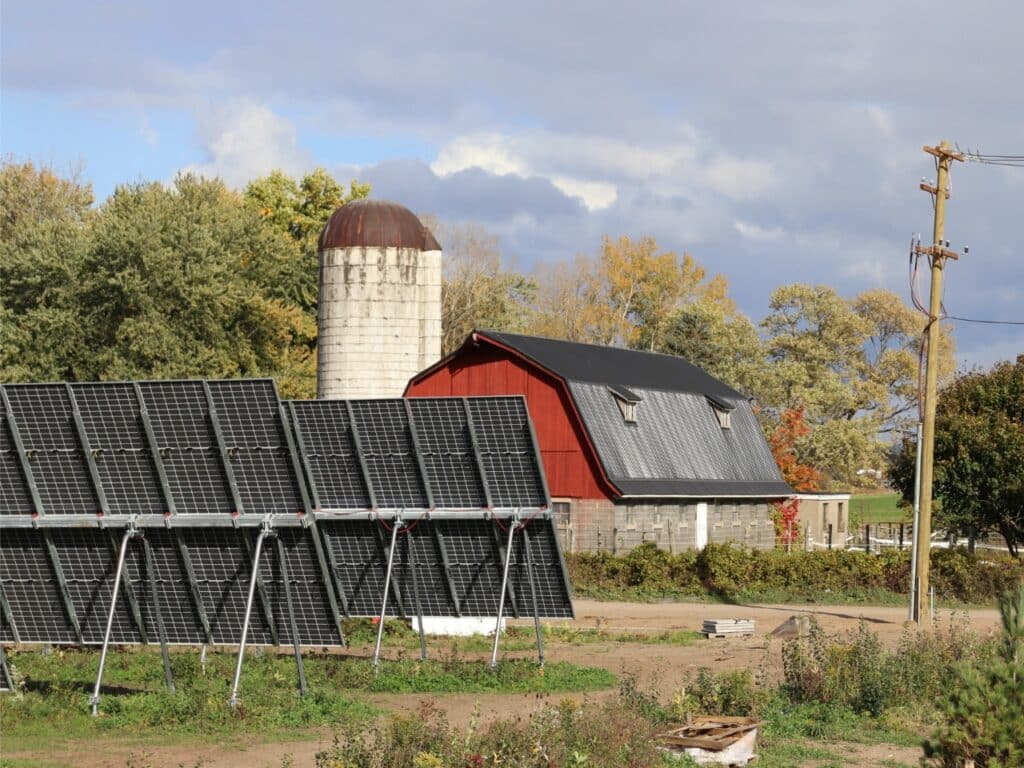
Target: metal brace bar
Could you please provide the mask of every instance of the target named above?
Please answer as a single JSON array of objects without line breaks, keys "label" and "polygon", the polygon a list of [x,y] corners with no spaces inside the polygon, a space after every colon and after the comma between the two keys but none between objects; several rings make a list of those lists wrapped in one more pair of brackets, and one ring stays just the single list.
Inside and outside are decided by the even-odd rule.
[{"label": "metal brace bar", "polygon": [[256,566],[256,559],[259,553],[258,551],[254,554],[250,537],[245,530],[239,530],[248,558],[252,566],[261,610],[270,633],[272,642],[275,646],[279,645],[279,639],[277,629],[266,588],[261,576]]},{"label": "metal brace bar", "polygon": [[18,425],[8,396],[3,386],[0,384],[0,397],[2,401],[10,434],[16,449],[24,476],[29,489],[30,495],[37,515],[41,516],[45,514],[44,504],[30,463],[29,453],[25,449]]},{"label": "metal brace bar", "polygon": [[65,387],[66,394],[72,409],[72,419],[75,427],[75,431],[86,462],[95,495],[102,513],[105,515],[110,513],[109,505],[95,459],[95,454],[90,445],[81,413],[71,385],[66,382]]},{"label": "metal brace bar", "polygon": [[435,520],[431,520],[430,525],[441,560],[448,590],[457,617],[461,617],[461,607],[459,598],[452,573],[452,567],[445,543],[443,534],[440,529],[440,522]]},{"label": "metal brace bar", "polygon": [[182,537],[181,531],[172,530],[171,535],[174,540],[188,583],[194,607],[204,634],[206,644],[213,644],[212,630],[199,587],[198,580],[195,573],[188,548]]},{"label": "metal brace bar", "polygon": [[544,497],[544,504],[550,508],[551,498],[541,453],[534,426],[524,399],[524,408],[526,411],[526,423],[538,471]]},{"label": "metal brace bar", "polygon": [[166,508],[169,515],[177,515],[177,510],[166,469],[163,462],[163,456],[157,441],[148,410],[146,406],[142,389],[138,382],[134,382],[134,389],[139,408],[140,417],[152,460],[155,467]]},{"label": "metal brace bar", "polygon": [[497,668],[497,657],[501,632],[506,590],[506,586],[508,583],[509,567],[511,562],[514,542],[513,538],[519,521],[515,519],[510,522],[508,532],[508,543],[504,560],[502,589],[500,594],[496,622],[495,634],[490,665],[492,669]]},{"label": "metal brace bar", "polygon": [[205,379],[202,383],[208,407],[208,416],[212,426],[221,457],[225,476],[229,486],[236,514],[245,514],[239,490],[231,462],[231,456],[224,437],[209,383]]},{"label": "metal brace bar", "polygon": [[75,633],[78,644],[85,644],[81,628],[63,570],[59,555],[49,530],[41,528],[40,533],[46,546],[51,566],[55,576],[68,619]]},{"label": "metal brace bar", "polygon": [[4,591],[2,582],[0,582],[0,611],[2,611],[5,621],[11,629],[13,639],[15,644],[20,644],[20,633],[17,625],[10,605],[7,599]]},{"label": "metal brace bar", "polygon": [[436,504],[433,489],[428,476],[417,429],[410,401],[407,397],[402,399],[407,418],[407,422],[416,463],[420,474],[421,480],[427,499],[428,509],[436,509]]},{"label": "metal brace bar", "polygon": [[367,489],[371,508],[377,510],[378,502],[375,489],[371,479],[365,457],[360,433],[355,421],[353,408],[350,401],[346,400],[345,405],[348,417],[349,424],[362,476]]},{"label": "metal brace bar", "polygon": [[148,583],[161,650],[166,683],[170,692],[175,692],[173,677],[170,661],[166,631],[163,616],[161,595],[157,583],[156,565],[151,543],[148,538],[142,538]]},{"label": "metal brace bar", "polygon": [[[518,602],[513,584],[507,580],[503,580],[504,589],[507,589],[510,604],[515,618],[520,618],[520,612]],[[495,544],[497,548],[500,562],[507,559],[505,550],[502,543],[497,524],[497,518],[493,518],[491,528]],[[514,523],[517,518],[510,520],[510,525]]]},{"label": "metal brace bar", "polygon": [[[125,584],[124,594],[131,614],[134,622],[140,634],[141,641],[145,644],[149,642],[145,625],[138,603],[137,598],[132,587],[131,577],[126,571],[121,578]],[[111,549],[111,553],[116,557],[118,544],[114,530],[108,528],[108,542]]]},{"label": "metal brace bar", "polygon": [[14,690],[14,683],[7,662],[6,655],[3,649],[2,645],[0,645],[0,675],[2,678],[6,690],[13,692]]},{"label": "metal brace bar", "polygon": [[375,676],[379,674],[379,659],[381,650],[389,589],[391,582],[394,555],[399,529],[402,525],[400,518],[395,518],[392,530],[391,542],[387,560],[387,566],[380,613],[378,622],[377,633],[373,662]]},{"label": "metal brace bar", "polygon": [[544,649],[542,628],[540,619],[531,549],[531,543],[526,525],[522,529],[523,542],[528,581],[532,605],[538,652],[538,664],[542,669],[544,665]]},{"label": "metal brace bar", "polygon": [[290,631],[292,635],[297,671],[300,695],[305,696],[307,692],[307,686],[301,648],[301,644],[294,609],[291,591],[291,584],[287,567],[285,546],[279,534],[276,539],[279,568],[284,590],[286,607]]},{"label": "metal brace bar", "polygon": [[462,400],[463,407],[467,422],[467,427],[473,452],[485,497],[486,505],[490,510],[494,507],[489,477],[484,464],[479,444],[474,420],[469,403],[469,399],[464,397]]},{"label": "metal brace bar", "polygon": [[427,650],[425,638],[425,631],[423,623],[423,612],[421,603],[418,579],[418,566],[415,556],[414,538],[413,529],[407,528],[406,533],[413,591],[414,604],[418,623],[418,628],[420,647],[420,657],[421,661],[427,660]]},{"label": "metal brace bar", "polygon": [[259,562],[265,538],[274,532],[266,522],[262,527],[257,538],[254,556],[252,562],[252,568],[239,647],[231,694],[228,703],[231,708],[235,709],[239,703],[238,694],[241,674],[254,596],[258,582]]},{"label": "metal brace bar", "polygon": [[118,595],[120,587],[125,557],[130,539],[137,534],[133,524],[126,528],[121,541],[111,599],[106,625],[96,681],[90,703],[93,717],[98,716],[98,708],[103,674],[108,651],[113,622],[116,611]]},{"label": "metal brace bar", "polygon": [[[396,580],[390,580],[390,588],[393,593],[399,612],[399,616],[404,619],[406,615],[404,600],[402,599],[401,590]],[[377,541],[379,552],[386,560],[389,556],[380,526],[374,526],[375,537]],[[393,520],[393,525],[400,527],[401,521],[400,515]]]},{"label": "metal brace bar", "polygon": [[[342,646],[346,646],[347,642],[341,626],[342,615],[348,616],[348,605],[338,577],[338,569],[332,566],[334,561],[333,554],[324,544],[316,522],[312,521],[307,527],[312,540],[317,562],[327,593],[331,610]],[[327,563],[329,556],[331,563]]]}]

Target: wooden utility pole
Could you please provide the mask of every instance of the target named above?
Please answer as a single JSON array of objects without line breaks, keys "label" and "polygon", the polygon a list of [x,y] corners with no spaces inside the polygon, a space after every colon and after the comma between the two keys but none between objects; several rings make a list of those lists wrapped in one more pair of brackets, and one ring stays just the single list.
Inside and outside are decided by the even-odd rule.
[{"label": "wooden utility pole", "polygon": [[923,406],[922,455],[920,479],[920,508],[918,526],[914,533],[917,544],[917,558],[914,610],[913,620],[923,624],[929,615],[929,578],[934,446],[937,378],[938,374],[943,275],[945,263],[948,259],[956,260],[959,255],[949,249],[944,241],[945,204],[950,195],[948,179],[952,161],[963,161],[963,155],[952,150],[945,139],[938,147],[925,146],[922,150],[938,159],[938,169],[934,187],[924,182],[919,187],[932,195],[934,202],[933,245],[925,247],[917,246],[916,252],[929,258],[931,269],[929,316],[926,328],[927,338],[927,358]]}]

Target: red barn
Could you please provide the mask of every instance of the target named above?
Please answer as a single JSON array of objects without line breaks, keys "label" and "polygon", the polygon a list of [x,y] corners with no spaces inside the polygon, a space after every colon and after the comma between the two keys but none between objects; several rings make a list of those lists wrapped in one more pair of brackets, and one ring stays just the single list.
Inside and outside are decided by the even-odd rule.
[{"label": "red barn", "polygon": [[406,397],[447,396],[524,395],[534,424],[548,482],[568,551],[605,549],[622,552],[648,540],[671,550],[702,547],[709,541],[730,541],[764,549],[775,545],[770,502],[793,493],[783,481],[746,397],[678,357],[490,331],[473,331],[460,348],[409,381]]}]

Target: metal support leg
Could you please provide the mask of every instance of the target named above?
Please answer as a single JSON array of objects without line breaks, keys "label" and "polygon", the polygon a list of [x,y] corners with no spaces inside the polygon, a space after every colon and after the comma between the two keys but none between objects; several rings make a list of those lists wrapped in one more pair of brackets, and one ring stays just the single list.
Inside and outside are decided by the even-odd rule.
[{"label": "metal support leg", "polygon": [[543,637],[538,605],[531,549],[529,535],[524,525],[522,533],[528,581],[533,612],[534,622],[537,641],[538,657],[538,664],[542,669],[544,665],[544,652]]},{"label": "metal support leg", "polygon": [[257,539],[255,550],[252,560],[252,569],[238,653],[231,694],[228,703],[233,710],[238,704],[238,694],[241,674],[252,608],[259,572],[259,563],[265,538],[273,532],[266,524],[261,529]]},{"label": "metal support leg", "polygon": [[280,573],[285,593],[285,600],[290,632],[292,636],[296,661],[300,696],[305,696],[307,688],[301,649],[301,643],[297,626],[291,592],[291,585],[287,567],[285,546],[279,534],[276,541]]},{"label": "metal support leg", "polygon": [[495,633],[490,666],[493,669],[497,667],[497,658],[508,579],[510,565],[512,557],[515,531],[518,525],[518,519],[512,519],[509,523],[509,533],[505,556],[505,561],[503,569],[503,575],[497,615]]},{"label": "metal support leg", "polygon": [[14,683],[7,662],[6,656],[1,644],[0,647],[0,690],[14,691]]},{"label": "metal support leg", "polygon": [[93,717],[97,716],[103,673],[108,650],[114,616],[116,611],[124,562],[129,542],[137,533],[133,525],[129,525],[124,534],[120,546],[116,570],[102,648],[99,663],[97,677],[90,703]]},{"label": "metal support leg", "polygon": [[407,530],[407,537],[409,558],[414,599],[414,603],[418,624],[420,647],[421,652],[420,657],[421,661],[427,660],[427,652],[423,622],[423,613],[418,582],[417,565],[414,546],[414,536],[411,530]]},{"label": "metal support leg", "polygon": [[147,579],[150,592],[150,598],[153,609],[161,651],[167,687],[172,694],[175,690],[169,655],[166,630],[163,617],[161,596],[157,585],[155,559],[153,555],[151,541],[147,538],[143,538],[143,542]]},{"label": "metal support leg", "polygon": [[395,518],[393,522],[391,542],[387,562],[381,609],[379,617],[376,642],[373,660],[373,664],[375,676],[379,673],[379,659],[382,643],[388,596],[392,574],[393,560],[399,529],[402,524],[400,518]]}]

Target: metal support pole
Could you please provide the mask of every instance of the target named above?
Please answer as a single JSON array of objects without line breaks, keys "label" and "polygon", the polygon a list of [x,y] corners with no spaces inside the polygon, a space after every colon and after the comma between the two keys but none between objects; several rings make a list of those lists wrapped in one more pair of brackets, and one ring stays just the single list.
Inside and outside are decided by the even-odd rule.
[{"label": "metal support pole", "polygon": [[916,598],[917,592],[918,541],[920,502],[920,479],[922,456],[922,437],[923,425],[919,421],[917,425],[913,513],[911,553],[910,600],[908,615],[909,620],[917,620],[917,610],[918,602]]},{"label": "metal support pole", "polygon": [[509,521],[509,533],[505,556],[505,561],[503,569],[503,578],[496,621],[495,633],[490,666],[493,669],[497,667],[497,658],[502,622],[506,591],[508,580],[509,569],[512,557],[514,538],[514,534],[518,525],[518,519],[514,518]]},{"label": "metal support pole", "polygon": [[280,573],[285,594],[285,601],[289,627],[292,637],[296,662],[300,695],[304,697],[307,692],[307,686],[301,649],[301,643],[297,626],[291,592],[291,587],[286,560],[286,553],[284,544],[279,534],[276,542]]},{"label": "metal support pole", "polygon": [[544,652],[543,637],[536,591],[530,538],[526,527],[524,526],[522,532],[527,572],[537,643],[539,667],[544,668]]},{"label": "metal support pole", "polygon": [[427,651],[423,621],[423,612],[421,603],[417,572],[418,568],[415,556],[414,539],[412,529],[407,529],[407,540],[415,609],[417,618],[420,647],[421,652],[420,657],[421,661],[427,660]]},{"label": "metal support pole", "polygon": [[238,693],[243,662],[253,602],[256,589],[259,565],[264,539],[273,532],[268,524],[264,523],[257,538],[255,550],[252,560],[252,568],[238,653],[231,694],[228,703],[233,710],[238,704]]},{"label": "metal support pole", "polygon": [[152,550],[152,546],[149,538],[143,538],[144,555],[151,601],[160,644],[166,682],[169,691],[173,693],[175,689],[170,661],[166,630],[163,618],[162,603],[157,584],[155,559]]},{"label": "metal support pole", "polygon": [[9,669],[5,653],[1,644],[0,646],[0,684],[0,690],[14,691],[14,682]]},{"label": "metal support pole", "polygon": [[382,643],[385,618],[393,566],[393,560],[399,529],[402,525],[400,517],[396,517],[393,522],[391,542],[387,561],[385,581],[383,590],[382,603],[378,624],[376,642],[373,660],[374,675],[379,674],[379,660]]},{"label": "metal support pole", "polygon": [[98,716],[98,707],[104,667],[108,651],[113,622],[116,609],[124,563],[128,545],[131,538],[136,535],[134,524],[130,524],[123,535],[119,553],[104,637],[98,669],[97,677],[90,703],[93,717]]}]

